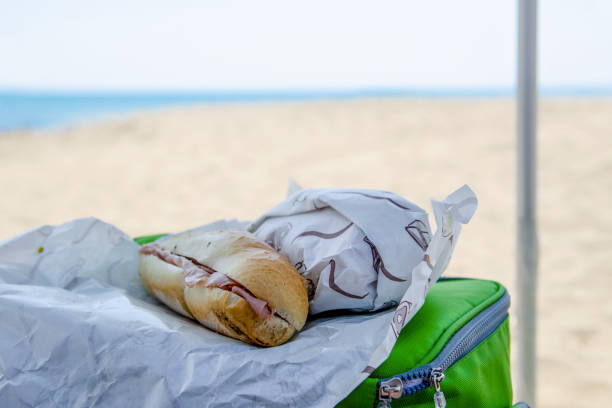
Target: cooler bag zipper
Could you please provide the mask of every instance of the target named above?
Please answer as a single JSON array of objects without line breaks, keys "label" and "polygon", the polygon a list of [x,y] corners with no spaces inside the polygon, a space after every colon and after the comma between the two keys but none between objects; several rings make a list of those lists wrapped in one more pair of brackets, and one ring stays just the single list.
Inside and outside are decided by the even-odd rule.
[{"label": "cooler bag zipper", "polygon": [[431,362],[399,375],[385,379],[380,380],[377,385],[378,393],[378,408],[390,407],[392,400],[404,397],[425,390],[431,386],[435,387],[434,402],[436,408],[446,408],[446,402],[440,384],[445,378],[444,372],[456,362],[466,355],[480,343],[486,339],[507,317],[510,304],[510,297],[506,291],[502,297],[471,320],[455,333],[434,360]]}]

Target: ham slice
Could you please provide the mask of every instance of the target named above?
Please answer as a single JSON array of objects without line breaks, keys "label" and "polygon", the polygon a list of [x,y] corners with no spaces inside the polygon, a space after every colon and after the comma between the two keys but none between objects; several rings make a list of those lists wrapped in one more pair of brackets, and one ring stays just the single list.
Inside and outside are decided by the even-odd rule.
[{"label": "ham slice", "polygon": [[239,286],[233,286],[230,291],[244,298],[254,311],[260,318],[265,319],[271,316],[272,312],[267,303],[267,302],[260,299],[256,297],[246,290]]},{"label": "ham slice", "polygon": [[242,285],[223,274],[219,272],[214,272],[207,280],[205,286],[208,287],[215,287],[230,291],[235,294],[243,298],[260,318],[265,319],[269,317],[272,313],[270,308],[266,302],[256,297],[247,290]]},{"label": "ham slice", "polygon": [[216,287],[229,290],[230,287],[239,283],[231,279],[224,274],[219,272],[215,272],[207,278],[205,285],[207,287]]},{"label": "ham slice", "polygon": [[194,259],[181,255],[175,254],[155,243],[142,246],[139,253],[147,255],[154,255],[164,261],[182,269],[185,279],[185,284],[190,287],[195,286],[198,282],[205,281],[205,287],[216,287],[221,289],[230,291],[244,299],[258,316],[263,319],[270,317],[273,313],[266,301],[259,299],[238,282],[230,278],[226,275],[198,262]]},{"label": "ham slice", "polygon": [[157,244],[149,244],[142,247],[139,252],[142,254],[154,255],[164,261],[182,269],[185,277],[185,285],[192,287],[200,281],[206,280],[214,270],[211,268],[205,268],[195,263],[189,258],[174,254],[168,250],[163,248]]}]

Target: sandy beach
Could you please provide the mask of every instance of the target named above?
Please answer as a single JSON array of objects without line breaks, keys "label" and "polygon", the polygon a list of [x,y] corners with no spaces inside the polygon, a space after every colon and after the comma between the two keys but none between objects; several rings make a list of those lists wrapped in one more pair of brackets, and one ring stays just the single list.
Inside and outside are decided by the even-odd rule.
[{"label": "sandy beach", "polygon": [[[429,197],[441,198],[466,183],[478,194],[479,208],[471,223],[465,227],[446,275],[495,279],[505,284],[513,293],[515,265],[515,106],[513,100],[450,100],[372,99],[366,100],[204,106],[168,109],[60,130],[0,132],[0,215],[0,241],[42,224],[55,225],[78,217],[95,216],[118,227],[132,236],[179,231],[224,218],[253,219],[283,199],[290,178],[304,187],[354,187],[393,190],[430,211]],[[609,292],[612,288],[612,211],[612,170],[612,99],[547,99],[540,103],[538,155],[538,205],[540,236],[540,260],[538,325],[539,407],[548,408],[606,406],[612,396],[611,368],[612,306]]]}]

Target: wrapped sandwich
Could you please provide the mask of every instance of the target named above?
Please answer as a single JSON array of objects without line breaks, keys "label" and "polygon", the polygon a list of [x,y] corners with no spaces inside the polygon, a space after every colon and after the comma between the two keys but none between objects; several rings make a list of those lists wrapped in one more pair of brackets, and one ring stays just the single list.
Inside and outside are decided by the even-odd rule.
[{"label": "wrapped sandwich", "polygon": [[267,244],[246,231],[220,231],[188,232],[167,237],[150,244],[144,245],[140,250],[139,274],[144,285],[156,298],[175,311],[187,317],[195,319],[203,325],[224,335],[262,346],[274,346],[284,343],[303,327],[308,313],[308,299],[304,281],[293,265],[282,255]]}]

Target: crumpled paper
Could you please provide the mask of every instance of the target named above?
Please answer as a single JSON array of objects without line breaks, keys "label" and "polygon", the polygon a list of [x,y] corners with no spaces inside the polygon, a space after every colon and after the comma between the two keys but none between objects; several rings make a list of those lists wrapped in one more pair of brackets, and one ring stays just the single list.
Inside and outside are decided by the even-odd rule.
[{"label": "crumpled paper", "polygon": [[[433,269],[435,263],[426,252],[433,235],[429,225],[426,212],[415,204],[393,193],[376,190],[334,189],[310,189],[294,192],[286,200],[264,214],[248,226],[249,230],[286,256],[307,281],[309,286],[310,312],[314,314],[331,310],[344,309],[355,311],[373,311],[397,305],[412,283],[413,269],[424,260]],[[476,209],[476,197],[466,185],[451,196],[450,200],[461,196],[459,202],[453,201],[455,207],[460,205],[465,214],[452,215],[444,205],[435,204],[434,212],[438,218],[452,217],[459,223],[466,223]],[[453,231],[435,236],[438,245],[446,243],[452,249],[456,243],[460,229],[458,225]],[[435,281],[445,269],[440,265],[430,279]]]},{"label": "crumpled paper", "polygon": [[[330,407],[342,400],[388,356],[400,330],[421,306],[434,275],[448,262],[454,243],[443,239],[436,245],[436,233],[446,237],[458,234],[467,192],[461,190],[442,202],[433,202],[439,227],[426,252],[434,270],[423,261],[413,269],[411,284],[396,309],[363,314],[329,315],[308,320],[302,331],[286,344],[272,348],[259,348],[219,335],[171,311],[149,296],[141,285],[137,272],[138,246],[125,234],[113,226],[93,218],[75,220],[57,227],[41,226],[0,243],[0,406],[14,407],[29,406],[46,407],[67,406],[232,407]],[[222,221],[205,227],[210,229],[243,227],[244,223]]]}]

